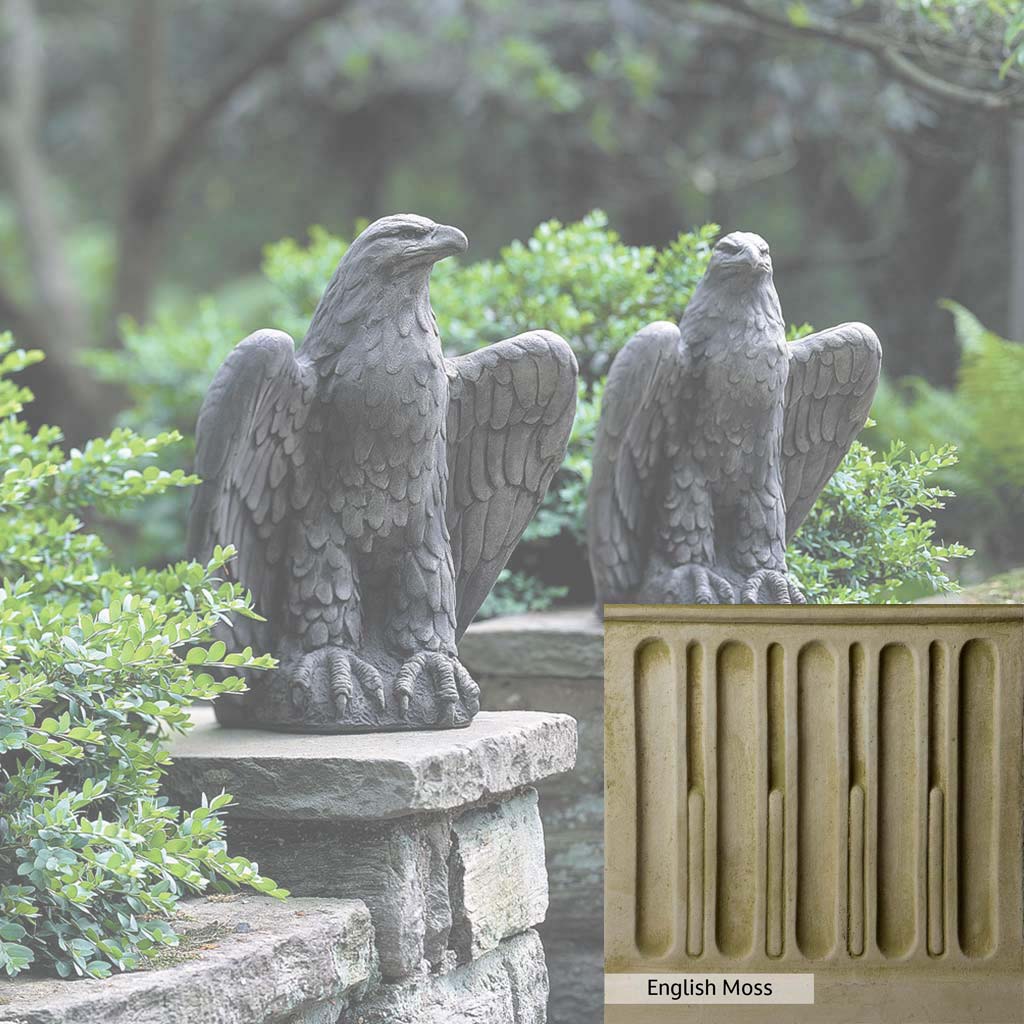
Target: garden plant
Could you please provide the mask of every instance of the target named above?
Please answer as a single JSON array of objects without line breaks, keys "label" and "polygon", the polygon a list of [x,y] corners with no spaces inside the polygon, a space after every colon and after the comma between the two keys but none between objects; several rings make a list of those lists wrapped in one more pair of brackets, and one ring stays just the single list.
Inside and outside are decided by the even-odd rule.
[{"label": "garden plant", "polygon": [[954,320],[961,353],[955,385],[950,389],[936,387],[920,377],[905,378],[881,388],[876,403],[877,416],[886,440],[901,438],[909,445],[926,444],[929,438],[944,437],[959,450],[960,461],[940,468],[935,480],[962,497],[940,516],[942,528],[970,541],[979,550],[979,559],[993,566],[1020,565],[1024,560],[1024,540],[1020,528],[1024,477],[1024,345],[998,336],[961,305],[951,302],[942,303]]},{"label": "garden plant", "polygon": [[172,431],[147,440],[126,428],[65,453],[56,429],[30,430],[18,415],[32,396],[8,377],[42,358],[38,352],[17,350],[8,334],[0,338],[0,859],[0,971],[10,977],[30,968],[97,977],[141,966],[159,949],[176,943],[173,914],[183,895],[244,885],[275,896],[286,895],[251,862],[226,852],[222,818],[231,796],[212,793],[201,807],[179,810],[158,793],[168,758],[163,742],[169,732],[187,730],[192,702],[244,688],[238,670],[270,667],[270,660],[249,651],[229,652],[209,636],[215,623],[227,616],[252,615],[245,592],[216,578],[231,550],[219,551],[208,565],[180,562],[158,570],[115,568],[101,539],[85,525],[86,516],[117,516],[147,497],[163,495],[194,482],[181,469],[159,470],[156,456],[181,439]]}]

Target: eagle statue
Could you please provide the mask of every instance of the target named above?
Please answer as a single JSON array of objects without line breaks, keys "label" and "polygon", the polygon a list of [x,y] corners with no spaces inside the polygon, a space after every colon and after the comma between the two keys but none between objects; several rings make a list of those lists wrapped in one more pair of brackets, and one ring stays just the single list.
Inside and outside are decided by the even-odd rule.
[{"label": "eagle statue", "polygon": [[756,234],[736,231],[717,241],[707,269],[679,323],[653,322],[639,331],[615,358],[605,386],[594,451],[587,512],[588,549],[597,602],[703,603],[797,603],[805,599],[787,568],[786,547],[866,421],[880,374],[881,348],[875,333],[863,323],[847,323],[788,343],[767,242]]},{"label": "eagle statue", "polygon": [[417,215],[396,215],[373,222],[350,245],[322,296],[300,349],[282,332],[261,329],[238,344],[220,368],[202,404],[196,431],[196,471],[201,479],[189,516],[189,556],[208,560],[218,545],[237,549],[227,575],[249,589],[262,621],[242,618],[222,629],[221,638],[238,648],[249,646],[276,656],[276,670],[250,673],[248,693],[221,697],[215,705],[220,722],[323,733],[467,726],[479,707],[479,689],[459,659],[456,645],[505,565],[564,457],[575,411],[577,364],[567,342],[547,331],[532,331],[454,358],[444,358],[428,291],[433,263],[467,249],[465,234]]}]

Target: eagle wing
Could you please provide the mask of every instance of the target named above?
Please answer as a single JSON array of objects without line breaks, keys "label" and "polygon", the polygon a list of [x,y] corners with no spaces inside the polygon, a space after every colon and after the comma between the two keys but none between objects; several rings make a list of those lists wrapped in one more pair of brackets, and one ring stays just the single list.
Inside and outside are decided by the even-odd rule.
[{"label": "eagle wing", "polygon": [[575,414],[577,363],[567,342],[549,331],[529,332],[446,361],[450,390],[447,426],[448,491],[446,517],[450,535],[456,585],[457,637],[461,637],[482,604],[545,495],[550,480],[563,461]]},{"label": "eagle wing", "polygon": [[587,506],[587,528],[589,556],[598,604],[629,599],[641,582],[649,554],[653,493],[657,483],[657,472],[669,419],[657,385],[660,377],[667,373],[674,379],[685,370],[685,351],[679,328],[673,323],[657,320],[638,331],[615,358],[607,378],[592,459],[592,475]]},{"label": "eagle wing", "polygon": [[[227,576],[249,588],[257,611],[264,615],[273,614],[278,604],[282,574],[278,569],[285,552],[288,514],[310,499],[310,482],[302,475],[306,457],[301,435],[315,395],[315,374],[310,366],[297,362],[293,339],[283,332],[263,330],[248,336],[233,349],[214,378],[202,405],[197,423],[195,469],[202,481],[194,495],[189,520],[187,546],[189,557],[207,561],[216,546],[234,545],[238,553],[235,563],[227,566]],[[261,643],[256,622],[236,623],[235,637],[247,643]]]},{"label": "eagle wing", "polygon": [[786,541],[791,540],[867,419],[879,378],[881,363],[881,346],[873,329],[861,323],[847,323],[810,335],[790,345],[790,358],[785,407],[783,445],[783,487],[786,504]]}]

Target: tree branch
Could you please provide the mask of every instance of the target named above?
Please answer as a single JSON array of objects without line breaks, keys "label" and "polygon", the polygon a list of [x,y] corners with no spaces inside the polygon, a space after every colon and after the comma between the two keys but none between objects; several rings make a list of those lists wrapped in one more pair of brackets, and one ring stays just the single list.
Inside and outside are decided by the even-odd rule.
[{"label": "tree branch", "polygon": [[[145,144],[125,161],[129,169],[120,218],[117,274],[111,312],[114,319],[126,313],[141,321],[148,313],[162,246],[164,224],[172,197],[175,180],[198,151],[210,126],[238,92],[263,71],[284,61],[294,43],[318,23],[341,12],[352,0],[321,0],[281,26],[274,36],[226,75],[196,108],[184,117],[165,140],[150,127],[144,134]],[[163,0],[149,0],[138,9],[136,31],[150,49],[158,46],[159,22],[164,15]],[[139,114],[156,102],[158,85],[154,71],[146,78],[151,90],[148,100],[140,96]],[[111,343],[117,335],[111,331]]]},{"label": "tree branch", "polygon": [[341,12],[352,0],[323,0],[287,22],[273,38],[225,77],[211,92],[201,104],[186,116],[171,136],[161,146],[145,171],[137,180],[132,190],[131,203],[140,210],[159,208],[166,200],[173,181],[194,153],[210,125],[236,94],[262,71],[285,60],[292,45],[316,24]]},{"label": "tree branch", "polygon": [[905,84],[947,102],[993,114],[1024,118],[1024,92],[1010,90],[990,90],[962,85],[929,71],[906,56],[898,41],[866,28],[822,15],[807,13],[806,21],[795,23],[785,16],[766,11],[745,0],[698,0],[703,5],[728,11],[745,21],[773,34],[791,38],[818,39],[870,54],[886,72]]}]

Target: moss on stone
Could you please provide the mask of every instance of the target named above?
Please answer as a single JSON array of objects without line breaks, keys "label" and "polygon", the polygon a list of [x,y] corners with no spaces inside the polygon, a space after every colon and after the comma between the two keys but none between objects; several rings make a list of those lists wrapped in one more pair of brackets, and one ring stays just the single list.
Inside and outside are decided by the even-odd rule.
[{"label": "moss on stone", "polygon": [[158,952],[147,958],[140,966],[139,970],[152,971],[166,969],[188,961],[197,959],[203,951],[215,945],[234,931],[232,927],[217,921],[195,925],[184,924],[180,919],[175,922],[178,933],[178,945],[160,948]]}]

